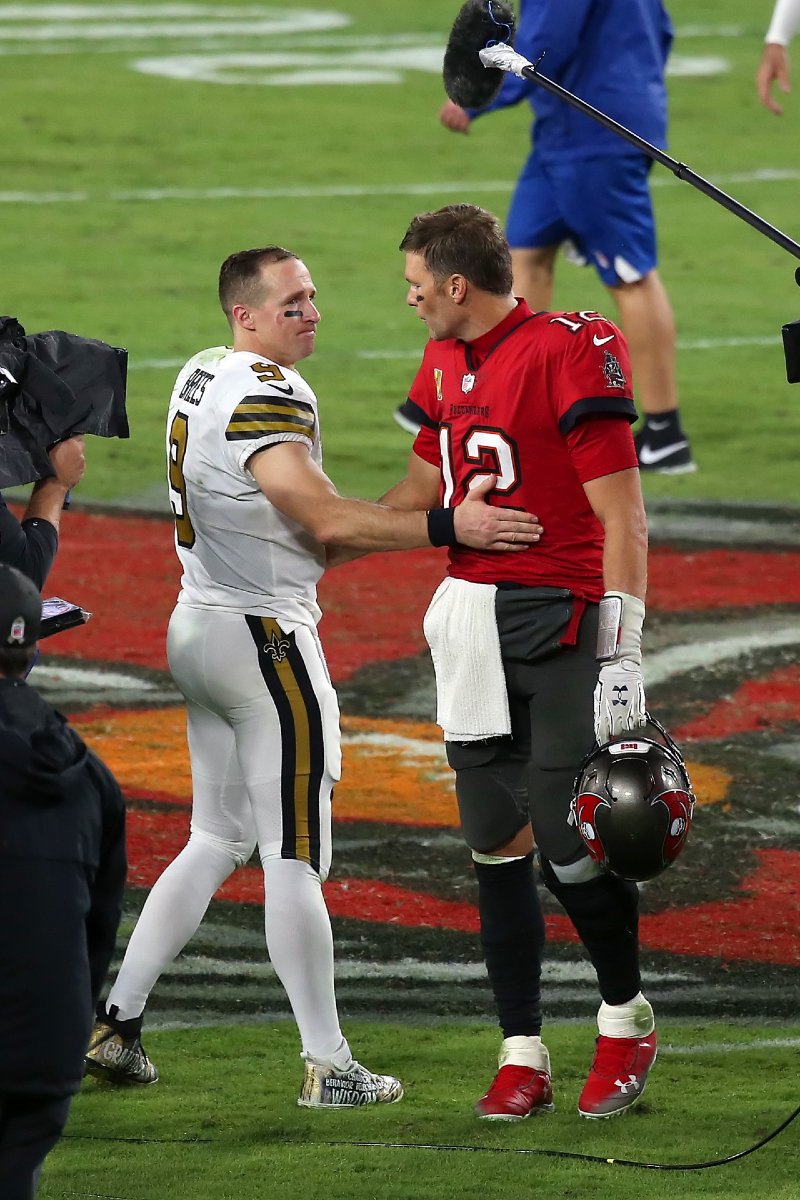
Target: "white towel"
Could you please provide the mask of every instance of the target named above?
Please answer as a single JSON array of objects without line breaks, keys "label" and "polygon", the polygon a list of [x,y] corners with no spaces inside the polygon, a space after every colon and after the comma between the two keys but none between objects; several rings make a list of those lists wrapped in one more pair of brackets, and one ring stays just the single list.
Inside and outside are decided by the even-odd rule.
[{"label": "white towel", "polygon": [[510,734],[511,728],[507,691],[495,614],[496,586],[447,577],[434,594],[423,621],[423,630],[431,651],[437,684],[437,723],[443,728],[446,741],[476,741]]}]

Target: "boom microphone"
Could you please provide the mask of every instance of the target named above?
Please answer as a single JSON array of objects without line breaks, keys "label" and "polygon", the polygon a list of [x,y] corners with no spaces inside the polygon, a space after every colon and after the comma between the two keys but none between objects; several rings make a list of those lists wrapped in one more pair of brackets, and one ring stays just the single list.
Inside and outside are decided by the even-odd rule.
[{"label": "boom microphone", "polygon": [[480,51],[499,43],[512,44],[515,30],[514,12],[504,0],[467,0],[458,13],[449,36],[443,64],[443,78],[445,90],[450,100],[462,107],[483,108],[493,100],[501,86],[504,72],[501,68],[485,67],[479,57]]},{"label": "boom microphone", "polygon": [[[467,0],[460,10],[451,29],[443,64],[443,79],[445,90],[450,100],[464,108],[482,109],[493,100],[500,88],[504,73],[513,74],[544,89],[617,135],[716,202],[800,260],[800,244],[691,169],[541,73],[538,68],[512,48],[515,26],[513,10],[502,0]],[[782,325],[782,331],[788,383],[800,383],[800,320]],[[796,283],[800,286],[800,267],[795,272]]]}]

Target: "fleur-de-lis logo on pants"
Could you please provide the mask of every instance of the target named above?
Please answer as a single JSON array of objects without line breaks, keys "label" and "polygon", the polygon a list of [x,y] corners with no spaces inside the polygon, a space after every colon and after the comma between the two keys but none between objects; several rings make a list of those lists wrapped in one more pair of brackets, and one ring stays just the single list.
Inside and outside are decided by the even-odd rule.
[{"label": "fleur-de-lis logo on pants", "polygon": [[284,638],[280,638],[274,631],[263,647],[264,653],[270,656],[274,661],[279,662],[283,661],[286,657],[291,645],[290,641]]}]

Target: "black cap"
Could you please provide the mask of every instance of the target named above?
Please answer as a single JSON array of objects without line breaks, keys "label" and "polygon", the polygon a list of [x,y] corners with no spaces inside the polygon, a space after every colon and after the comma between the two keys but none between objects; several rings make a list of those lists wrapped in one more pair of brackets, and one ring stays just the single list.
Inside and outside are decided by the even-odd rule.
[{"label": "black cap", "polygon": [[40,595],[34,583],[19,571],[7,565],[0,564],[0,648],[5,648],[10,646],[29,647],[35,644],[39,635],[42,613],[42,603]]}]

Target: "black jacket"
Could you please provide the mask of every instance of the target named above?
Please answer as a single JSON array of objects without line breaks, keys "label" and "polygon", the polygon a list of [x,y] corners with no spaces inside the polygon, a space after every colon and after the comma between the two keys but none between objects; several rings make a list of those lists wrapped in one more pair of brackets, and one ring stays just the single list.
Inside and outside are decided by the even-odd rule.
[{"label": "black jacket", "polygon": [[112,774],[60,715],[23,681],[0,678],[0,1092],[29,1092],[65,1095],[78,1090],[95,1007],[114,949],[126,872],[124,799]]},{"label": "black jacket", "polygon": [[20,522],[8,508],[0,494],[0,563],[14,567],[30,578],[41,592],[54,560],[58,545],[58,535],[54,526],[48,521],[41,518],[29,518]]}]

